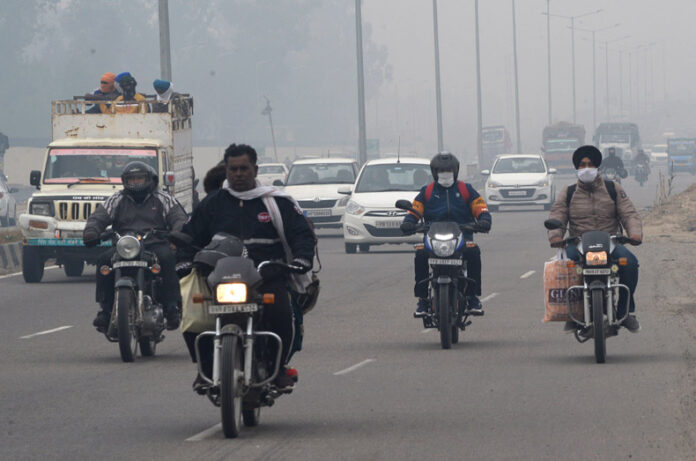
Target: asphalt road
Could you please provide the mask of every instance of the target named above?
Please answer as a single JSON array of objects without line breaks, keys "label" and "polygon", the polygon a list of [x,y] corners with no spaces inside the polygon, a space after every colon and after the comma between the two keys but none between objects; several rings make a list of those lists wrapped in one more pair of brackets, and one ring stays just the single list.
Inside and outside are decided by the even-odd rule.
[{"label": "asphalt road", "polygon": [[[654,289],[666,275],[650,267],[660,251],[645,245],[634,249],[643,265],[637,300],[643,330],[635,336],[624,331],[609,340],[607,364],[595,365],[591,343],[581,344],[561,332],[562,324],[543,324],[542,275],[544,261],[551,257],[542,225],[547,213],[531,208],[494,213],[493,232],[476,238],[483,250],[485,317],[476,319],[452,350],[441,350],[436,331],[424,331],[421,323],[410,316],[416,304],[412,294],[412,254],[407,246],[378,247],[368,254],[345,255],[339,234],[323,231],[320,241],[322,294],[317,308],[305,318],[305,348],[292,362],[300,370],[300,382],[294,394],[280,398],[274,407],[263,409],[259,428],[245,429],[237,440],[225,440],[219,428],[219,410],[190,389],[195,372],[179,334],[170,332],[154,358],[123,364],[116,344],[109,343],[90,326],[95,312],[93,274],[70,280],[58,269],[47,270],[43,284],[25,285],[19,276],[0,279],[0,336],[0,459],[292,459],[643,459],[693,459],[694,426],[686,426],[682,400],[693,391],[685,378],[695,346],[678,319],[659,308]],[[639,208],[654,203],[655,175],[644,189],[629,179],[624,185]],[[684,176],[677,179],[677,189],[684,188],[692,178]],[[558,184],[569,183],[569,177],[558,177]]]}]

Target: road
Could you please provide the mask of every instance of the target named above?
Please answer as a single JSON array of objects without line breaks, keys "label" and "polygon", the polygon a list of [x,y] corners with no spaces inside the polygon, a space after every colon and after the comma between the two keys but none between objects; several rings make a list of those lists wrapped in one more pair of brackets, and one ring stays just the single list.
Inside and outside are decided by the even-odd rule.
[{"label": "road", "polygon": [[[547,213],[532,208],[494,213],[493,232],[477,239],[483,251],[485,316],[475,320],[458,345],[447,351],[440,349],[437,332],[425,330],[411,315],[416,303],[412,295],[412,254],[406,246],[377,248],[368,254],[345,255],[342,240],[336,233],[323,231],[320,241],[322,291],[318,307],[305,319],[305,348],[292,362],[300,371],[300,383],[293,394],[279,399],[274,407],[262,411],[260,427],[244,430],[237,440],[224,439],[219,428],[219,410],[190,390],[195,373],[180,335],[170,332],[154,358],[123,364],[116,344],[109,343],[90,326],[95,312],[93,273],[68,280],[59,269],[48,270],[42,284],[28,286],[18,277],[0,278],[2,352],[0,356],[0,459],[197,459],[406,459],[536,459],[692,459],[695,428],[684,413],[684,400],[693,394],[693,359],[696,347],[679,318],[660,305],[656,289],[664,275],[650,265],[660,253],[648,244],[634,249],[643,264],[636,303],[643,330],[635,336],[624,331],[608,341],[608,363],[595,365],[591,343],[581,344],[562,332],[562,324],[543,324],[542,281],[543,262],[554,254],[548,247],[542,225]],[[639,208],[653,204],[655,174],[647,186],[639,189],[632,179],[624,185]],[[684,176],[677,179],[677,189],[683,189],[692,178]],[[569,183],[569,177],[558,177],[558,184]]]}]

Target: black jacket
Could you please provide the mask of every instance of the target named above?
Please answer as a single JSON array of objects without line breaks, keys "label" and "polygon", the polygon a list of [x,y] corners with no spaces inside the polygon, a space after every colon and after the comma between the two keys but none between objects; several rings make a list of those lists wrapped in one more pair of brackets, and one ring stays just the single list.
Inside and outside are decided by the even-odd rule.
[{"label": "black jacket", "polygon": [[[210,194],[204,198],[182,230],[194,239],[193,244],[200,247],[206,246],[217,232],[224,232],[236,236],[242,240],[251,258],[256,265],[265,260],[285,260],[285,253],[277,232],[270,220],[270,216],[261,198],[243,201],[234,197],[224,188]],[[312,262],[314,255],[315,239],[314,234],[301,210],[295,207],[291,201],[281,197],[275,197],[282,217],[286,239],[291,249],[293,258],[301,258]]]},{"label": "black jacket", "polygon": [[112,225],[113,229],[118,233],[133,232],[143,234],[152,229],[163,230],[180,230],[187,219],[187,215],[179,202],[169,194],[156,190],[149,195],[142,203],[137,203],[125,191],[120,191],[114,194],[103,203],[99,205],[93,214],[89,217],[85,227],[85,231],[94,230],[99,234],[103,233],[108,225]]},{"label": "black jacket", "polygon": [[607,169],[614,169],[620,178],[625,178],[627,175],[622,159],[615,155],[613,156],[608,156],[601,161],[600,170],[604,171]]}]

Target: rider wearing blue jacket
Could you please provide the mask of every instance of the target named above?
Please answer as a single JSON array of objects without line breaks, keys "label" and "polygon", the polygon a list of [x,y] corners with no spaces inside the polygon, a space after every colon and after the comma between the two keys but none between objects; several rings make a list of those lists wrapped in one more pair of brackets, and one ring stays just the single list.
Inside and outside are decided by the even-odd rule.
[{"label": "rider wearing blue jacket", "polygon": [[[424,186],[414,200],[412,205],[415,210],[422,214],[426,223],[441,221],[454,221],[461,225],[475,225],[478,231],[487,233],[491,230],[492,219],[485,202],[472,185],[458,180],[459,162],[451,153],[439,153],[431,161],[430,166],[434,182]],[[463,256],[467,263],[468,277],[476,282],[468,285],[466,293],[468,300],[467,310],[474,315],[480,315],[484,312],[478,298],[481,294],[481,260],[479,247],[473,243],[473,234],[464,232],[467,243]],[[424,282],[429,274],[426,249],[418,249],[415,254],[415,278],[414,295],[419,298],[416,316],[425,316],[430,309],[428,298],[428,284]],[[413,233],[419,219],[410,211],[400,227],[405,234]]]}]

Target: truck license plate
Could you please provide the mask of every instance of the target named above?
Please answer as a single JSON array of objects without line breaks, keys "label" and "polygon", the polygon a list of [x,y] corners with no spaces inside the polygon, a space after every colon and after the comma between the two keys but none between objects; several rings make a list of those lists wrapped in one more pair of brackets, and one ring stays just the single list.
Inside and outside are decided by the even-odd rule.
[{"label": "truck license plate", "polygon": [[447,265],[458,266],[462,264],[462,260],[460,259],[445,259],[433,258],[429,258],[428,261],[429,265]]},{"label": "truck license plate", "polygon": [[258,311],[258,304],[252,303],[247,304],[241,304],[219,305],[210,305],[208,309],[209,314],[222,314],[245,313],[254,312]]},{"label": "truck license plate", "polygon": [[331,216],[331,210],[329,209],[315,209],[313,210],[305,210],[306,216],[311,218],[312,217],[326,217]]}]

